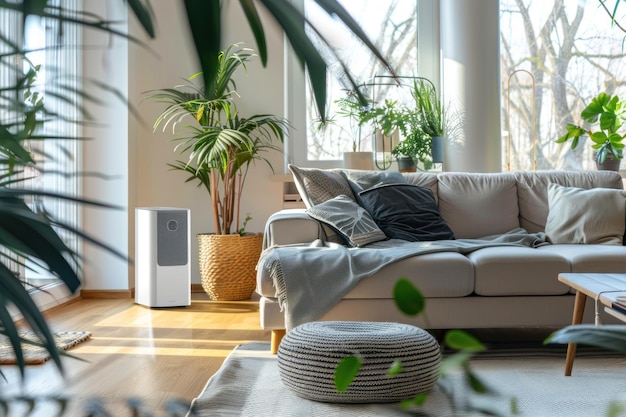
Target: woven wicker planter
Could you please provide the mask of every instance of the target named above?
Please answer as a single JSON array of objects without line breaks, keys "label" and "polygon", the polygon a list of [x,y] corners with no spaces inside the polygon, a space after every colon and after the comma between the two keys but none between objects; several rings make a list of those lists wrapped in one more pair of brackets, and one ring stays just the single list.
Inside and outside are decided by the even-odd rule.
[{"label": "woven wicker planter", "polygon": [[214,300],[226,301],[249,300],[256,286],[256,273],[255,268],[262,250],[263,234],[253,234],[242,236],[235,234],[228,235],[198,234],[199,250],[199,262],[202,286],[206,293]]}]

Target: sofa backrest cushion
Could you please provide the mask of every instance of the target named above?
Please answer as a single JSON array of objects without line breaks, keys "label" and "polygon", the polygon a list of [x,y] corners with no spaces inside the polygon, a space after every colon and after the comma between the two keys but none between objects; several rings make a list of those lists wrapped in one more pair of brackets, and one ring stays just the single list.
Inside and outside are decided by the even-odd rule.
[{"label": "sofa backrest cushion", "polygon": [[476,173],[443,173],[438,175],[438,204],[442,218],[452,230],[456,238],[476,238],[505,233],[520,227],[516,184],[515,177],[509,173],[482,174]]},{"label": "sofa backrest cushion", "polygon": [[537,171],[533,172],[527,171],[513,172],[517,182],[519,206],[520,226],[531,233],[541,232],[545,230],[546,222],[549,213],[548,200],[548,184],[553,183],[568,187],[574,187],[586,189],[597,188],[606,188],[623,189],[623,182],[619,173],[612,171]]},{"label": "sofa backrest cushion", "polygon": [[565,187],[551,182],[548,187],[548,195],[549,211],[545,231],[548,241],[552,243],[579,244],[605,244],[622,245],[625,228],[626,206],[626,191],[604,188],[584,189],[576,187]]},{"label": "sofa backrest cushion", "polygon": [[407,183],[420,186],[429,188],[432,191],[436,201],[438,201],[438,179],[437,174],[433,173],[421,172],[411,172],[407,173],[402,173]]}]

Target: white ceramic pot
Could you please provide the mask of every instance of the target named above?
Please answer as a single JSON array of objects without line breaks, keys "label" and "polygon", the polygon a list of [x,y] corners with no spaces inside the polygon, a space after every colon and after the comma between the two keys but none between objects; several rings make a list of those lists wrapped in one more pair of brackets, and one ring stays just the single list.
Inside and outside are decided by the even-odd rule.
[{"label": "white ceramic pot", "polygon": [[373,152],[343,152],[343,167],[347,169],[372,170],[373,168]]}]

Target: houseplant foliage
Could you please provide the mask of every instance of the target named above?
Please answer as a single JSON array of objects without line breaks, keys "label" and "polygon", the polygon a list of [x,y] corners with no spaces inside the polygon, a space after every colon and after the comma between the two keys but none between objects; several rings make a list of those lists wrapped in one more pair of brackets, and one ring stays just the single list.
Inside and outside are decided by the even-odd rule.
[{"label": "houseplant foliage", "polygon": [[217,77],[210,90],[205,87],[200,87],[193,83],[201,74],[195,74],[183,85],[154,92],[148,97],[167,106],[155,122],[154,128],[171,128],[177,144],[174,149],[186,157],[169,166],[175,169],[185,171],[188,175],[187,181],[196,181],[208,191],[211,197],[215,233],[199,234],[199,256],[202,287],[213,300],[248,300],[255,287],[255,267],[262,248],[262,235],[246,234],[244,228],[240,226],[240,205],[244,184],[250,164],[259,160],[266,162],[271,167],[270,161],[263,155],[271,149],[280,150],[273,143],[282,143],[289,123],[284,119],[270,114],[257,114],[247,117],[240,116],[235,100],[239,97],[233,77],[239,69],[246,69],[246,65],[255,55],[253,51],[236,44],[219,53]]},{"label": "houseplant foliage", "polygon": [[[28,77],[23,75],[15,78],[13,84],[1,86],[0,108],[5,113],[9,108],[15,116],[9,121],[0,119],[0,190],[4,211],[0,235],[8,253],[1,255],[0,276],[1,295],[0,308],[2,331],[7,334],[17,351],[18,364],[22,370],[24,365],[11,318],[7,313],[12,304],[22,316],[44,336],[44,345],[50,352],[53,360],[61,368],[58,353],[53,343],[46,322],[15,275],[6,266],[7,262],[16,259],[17,255],[26,255],[32,253],[73,291],[79,286],[78,271],[63,256],[69,250],[58,238],[46,213],[26,205],[24,201],[39,193],[26,189],[19,189],[20,183],[19,174],[27,167],[32,169],[36,162],[24,143],[28,140],[46,140],[35,131],[51,114],[47,112],[43,103],[27,105],[21,98],[30,83],[34,82],[32,72]],[[221,42],[221,2],[217,0],[184,0],[189,22],[194,38],[196,51],[202,65],[205,83],[211,84],[217,75],[217,58]],[[277,23],[286,30],[302,63],[313,73],[312,82],[318,103],[323,110],[326,91],[326,65],[323,58],[308,39],[304,29],[304,16],[286,1],[263,0],[271,14],[277,16]],[[29,15],[37,15],[106,32],[115,36],[124,36],[132,41],[136,39],[115,29],[115,23],[88,13],[71,13],[44,0],[0,0],[0,9],[12,10],[21,15],[23,21]],[[337,1],[318,1],[329,14],[337,14],[340,18],[382,62],[387,62]],[[258,45],[263,63],[267,63],[267,49],[263,27],[254,3],[240,0]],[[145,32],[151,37],[155,36],[152,12],[146,0],[124,0]],[[0,27],[0,44],[5,48],[0,58],[3,64],[23,57],[27,51],[6,37]],[[29,230],[22,228],[17,232],[14,227],[16,219],[29,226]],[[45,196],[51,198],[65,198],[62,196]],[[349,74],[346,64],[341,67]]]},{"label": "houseplant foliage", "polygon": [[[44,199],[61,199],[86,204],[97,204],[86,200],[26,188],[24,181],[34,172],[40,171],[37,164],[47,156],[28,151],[30,142],[52,139],[77,140],[72,137],[50,137],[41,129],[45,123],[57,121],[63,116],[49,112],[45,105],[43,96],[37,92],[37,76],[40,68],[31,65],[26,71],[12,64],[19,61],[29,62],[25,57],[28,51],[15,41],[0,27],[0,65],[4,68],[12,68],[11,81],[0,81],[0,184],[0,245],[6,250],[0,256],[0,332],[8,337],[16,356],[18,366],[23,376],[25,367],[21,341],[15,323],[9,309],[14,306],[29,327],[40,335],[42,343],[61,372],[63,371],[58,351],[46,321],[28,293],[28,289],[10,268],[11,263],[24,266],[22,258],[27,258],[59,278],[72,293],[80,286],[79,256],[70,249],[59,236],[59,229],[75,234],[96,244],[101,244],[70,225],[63,224],[48,213],[43,204]],[[123,35],[112,28],[113,23],[92,15],[77,13],[51,4],[47,0],[0,1],[0,8],[17,13],[24,21],[30,14],[92,28],[116,35]],[[142,0],[127,1],[150,37],[154,34],[149,11]],[[57,93],[60,100],[73,100],[70,94],[75,92],[66,86]],[[69,123],[78,122],[64,120]]]},{"label": "houseplant foliage", "polygon": [[[313,42],[310,33],[321,33],[306,18],[303,11],[294,6],[291,2],[280,0],[259,0],[283,30],[301,64],[307,69],[311,83],[311,87],[319,115],[324,119],[326,114],[327,81],[328,65],[327,60]],[[200,61],[204,82],[209,90],[216,79],[219,65],[216,58],[221,48],[221,12],[222,2],[218,0],[184,0],[191,31]],[[356,22],[337,0],[314,0],[324,12],[345,26],[372,52],[373,56],[385,66],[392,75],[394,70]],[[257,9],[256,2],[248,0],[239,0],[255,39],[262,64],[266,66],[268,54],[264,28]],[[337,69],[342,75],[338,78],[346,81],[346,89],[356,93],[359,101],[362,105],[367,105],[367,101],[350,70],[348,63],[333,55]],[[332,43],[318,35],[317,40],[322,43],[322,49],[333,50]]]},{"label": "houseplant foliage", "polygon": [[193,81],[202,74],[195,74],[183,85],[156,91],[148,97],[167,106],[154,123],[154,129],[171,127],[177,143],[175,150],[187,157],[187,161],[178,161],[170,166],[175,169],[186,171],[190,175],[187,181],[197,180],[211,195],[215,231],[218,235],[231,234],[233,220],[236,224],[235,231],[239,232],[239,210],[243,187],[249,165],[260,159],[271,165],[263,153],[272,149],[281,150],[274,145],[273,141],[283,142],[288,123],[285,119],[270,114],[257,114],[247,117],[240,116],[235,100],[238,96],[233,78],[238,69],[246,69],[246,65],[255,55],[253,51],[235,44],[218,54],[217,77],[211,89],[196,86]]},{"label": "houseplant foliage", "polygon": [[604,164],[607,156],[611,155],[615,159],[620,161],[623,157],[624,144],[622,143],[626,135],[621,129],[625,119],[626,109],[624,101],[620,99],[617,95],[613,96],[602,91],[584,108],[580,115],[583,120],[590,125],[597,124],[597,130],[570,123],[566,125],[566,133],[556,140],[557,143],[564,143],[571,140],[571,149],[577,149],[581,136],[588,136],[593,142],[591,146],[596,152],[596,157],[597,161],[600,165]]}]

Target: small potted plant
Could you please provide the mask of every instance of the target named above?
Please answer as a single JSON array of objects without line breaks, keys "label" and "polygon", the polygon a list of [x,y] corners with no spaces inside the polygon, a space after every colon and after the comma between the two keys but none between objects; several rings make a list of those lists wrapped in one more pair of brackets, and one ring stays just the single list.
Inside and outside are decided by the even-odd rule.
[{"label": "small potted plant", "polygon": [[580,115],[585,122],[592,125],[597,123],[596,130],[569,123],[566,127],[566,133],[555,141],[559,143],[564,143],[571,140],[571,148],[576,150],[582,136],[588,136],[593,142],[591,146],[595,153],[595,158],[598,169],[609,169],[618,171],[623,154],[625,133],[620,130],[625,119],[626,108],[623,101],[616,95],[615,96],[602,92],[591,101],[583,110]]},{"label": "small potted plant", "polygon": [[444,141],[456,138],[460,132],[462,125],[462,114],[458,112],[454,112],[450,110],[449,106],[444,106],[433,84],[426,79],[416,79],[413,83],[413,87],[411,93],[414,100],[415,107],[415,111],[419,117],[421,130],[431,138],[432,162],[440,163],[443,162],[443,147]]},{"label": "small potted plant", "polygon": [[255,267],[261,251],[262,234],[245,233],[246,218],[241,226],[239,209],[245,178],[250,164],[259,160],[265,161],[271,167],[270,163],[264,156],[264,152],[275,149],[274,141],[283,142],[285,132],[288,127],[287,120],[273,115],[261,114],[244,117],[239,114],[234,98],[238,97],[232,76],[256,55],[253,51],[235,44],[218,55],[218,77],[212,86],[203,88],[196,85],[193,80],[202,74],[193,75],[184,85],[152,92],[150,98],[167,106],[154,124],[154,128],[171,128],[176,135],[174,139],[178,144],[174,149],[184,156],[186,160],[180,160],[168,165],[174,169],[185,171],[188,175],[187,182],[197,180],[204,187],[211,197],[215,233],[198,234],[200,249],[200,268],[203,288],[214,300],[240,300],[249,298],[255,287]]},{"label": "small potted plant", "polygon": [[[361,151],[362,127],[374,119],[375,115],[371,108],[361,104],[357,96],[354,92],[348,92],[346,96],[335,101],[339,109],[337,115],[347,118],[350,124],[350,134],[352,138],[352,149],[343,153],[344,163],[345,168],[361,169],[372,170],[373,154],[371,151]],[[330,119],[332,123],[338,124],[334,119]]]},{"label": "small potted plant", "polygon": [[432,160],[431,139],[419,126],[419,119],[416,113],[408,110],[404,112],[400,112],[398,118],[398,126],[404,139],[394,146],[390,153],[397,159],[399,172],[412,172],[416,171],[418,163],[421,163],[424,170],[428,170],[432,168]]}]

